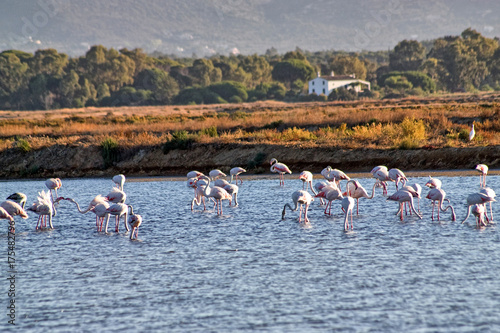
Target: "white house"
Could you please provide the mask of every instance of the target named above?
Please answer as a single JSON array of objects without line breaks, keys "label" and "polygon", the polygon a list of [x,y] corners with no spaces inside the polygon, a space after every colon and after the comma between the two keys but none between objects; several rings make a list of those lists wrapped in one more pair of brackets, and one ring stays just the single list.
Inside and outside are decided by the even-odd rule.
[{"label": "white house", "polygon": [[365,86],[370,91],[370,82],[362,80],[356,79],[354,74],[348,75],[343,75],[335,76],[333,71],[330,76],[321,76],[319,72],[317,77],[309,81],[308,85],[309,87],[309,95],[314,93],[318,95],[323,94],[327,96],[335,89],[342,87],[349,89],[353,89],[357,92],[363,91],[362,87]]}]

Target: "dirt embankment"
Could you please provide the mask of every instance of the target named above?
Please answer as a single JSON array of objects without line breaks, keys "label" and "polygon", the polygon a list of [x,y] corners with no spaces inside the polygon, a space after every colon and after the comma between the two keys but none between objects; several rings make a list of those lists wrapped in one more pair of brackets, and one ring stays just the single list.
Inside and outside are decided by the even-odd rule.
[{"label": "dirt embankment", "polygon": [[117,161],[110,167],[106,167],[99,146],[82,147],[78,146],[54,146],[24,153],[15,148],[4,151],[0,159],[0,179],[59,177],[93,177],[108,176],[118,173],[123,173],[129,176],[182,176],[192,169],[208,173],[211,169],[218,168],[225,172],[235,166],[241,166],[248,169],[248,174],[269,173],[269,160],[273,157],[288,165],[295,174],[303,170],[309,170],[315,173],[319,172],[328,165],[346,172],[369,172],[375,165],[386,165],[390,167],[396,167],[405,171],[430,170],[456,170],[473,169],[477,163],[487,164],[494,174],[500,167],[500,146],[457,148],[402,150],[385,150],[363,149],[346,150],[333,147],[320,148],[316,147],[270,145],[232,144],[196,144],[188,150],[172,150],[165,154],[160,146],[121,149]]}]

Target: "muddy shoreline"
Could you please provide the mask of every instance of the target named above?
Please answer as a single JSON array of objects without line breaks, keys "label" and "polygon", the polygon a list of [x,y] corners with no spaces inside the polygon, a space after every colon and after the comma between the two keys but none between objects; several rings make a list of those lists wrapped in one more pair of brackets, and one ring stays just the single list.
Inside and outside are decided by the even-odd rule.
[{"label": "muddy shoreline", "polygon": [[289,166],[293,173],[287,177],[295,178],[303,169],[318,173],[328,165],[360,178],[368,174],[375,165],[382,165],[403,170],[408,176],[427,176],[430,172],[451,175],[473,175],[478,173],[474,169],[475,165],[482,163],[488,165],[490,169],[489,174],[500,174],[500,146],[403,150],[381,149],[342,149],[334,147],[307,147],[299,145],[223,144],[217,144],[196,144],[186,150],[172,150],[166,153],[160,146],[121,148],[116,161],[109,167],[105,167],[105,162],[101,153],[101,148],[97,146],[60,145],[24,152],[14,148],[2,152],[0,160],[0,180],[30,179],[54,177],[65,178],[98,177],[108,177],[118,173],[123,173],[129,178],[171,179],[177,177],[184,179],[184,175],[191,170],[198,170],[205,173],[216,168],[228,173],[231,167],[240,166],[247,169],[246,177],[271,177],[268,161],[274,157]]}]

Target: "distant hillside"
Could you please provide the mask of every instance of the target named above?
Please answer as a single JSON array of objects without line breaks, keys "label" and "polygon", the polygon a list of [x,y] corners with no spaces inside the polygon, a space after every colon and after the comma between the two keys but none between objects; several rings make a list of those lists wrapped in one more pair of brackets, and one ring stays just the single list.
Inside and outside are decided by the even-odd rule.
[{"label": "distant hillside", "polygon": [[142,48],[149,52],[156,51],[191,56],[194,51],[199,57],[216,52],[226,54],[236,48],[242,53],[264,53],[267,48],[275,47],[281,53],[300,47],[311,51],[331,49],[353,51],[364,49],[371,50],[383,50],[394,47],[396,43],[404,39],[426,40],[447,35],[457,35],[470,26],[488,37],[500,36],[500,0],[440,0],[431,1],[387,0],[353,0],[349,1],[331,0],[306,1],[302,0],[151,0],[147,1],[117,0],[100,1],[96,0],[2,0],[0,4],[0,50],[15,48],[28,51],[51,47],[71,55],[82,55],[90,45],[100,44],[110,47]]}]

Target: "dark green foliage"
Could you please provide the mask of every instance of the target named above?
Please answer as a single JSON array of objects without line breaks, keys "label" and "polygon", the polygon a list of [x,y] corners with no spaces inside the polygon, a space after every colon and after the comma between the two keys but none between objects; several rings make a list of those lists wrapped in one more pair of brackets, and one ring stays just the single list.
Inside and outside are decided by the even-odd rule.
[{"label": "dark green foliage", "polygon": [[264,127],[264,129],[279,129],[279,128],[284,126],[284,121],[280,119],[280,120],[269,123],[271,124],[266,124]]},{"label": "dark green foliage", "polygon": [[248,97],[248,94],[244,85],[238,82],[230,81],[225,81],[219,83],[213,84],[209,86],[209,90],[217,94],[222,98],[228,102],[233,96],[239,97],[240,101],[246,101]]},{"label": "dark green foliage", "polygon": [[16,141],[16,145],[19,150],[24,153],[28,153],[32,149],[31,146],[27,140],[22,138],[18,138]]},{"label": "dark green foliage", "polygon": [[261,167],[265,160],[267,155],[263,152],[258,152],[252,161],[251,159],[247,164],[247,169],[255,169],[259,167]]},{"label": "dark green foliage", "polygon": [[183,130],[179,131],[177,131],[173,133],[172,134],[172,139],[171,139],[164,144],[163,149],[164,154],[166,154],[171,150],[173,150],[178,149],[183,150],[187,149],[193,145],[194,139],[189,135],[187,131]]},{"label": "dark green foliage", "polygon": [[216,126],[211,126],[211,127],[200,130],[199,134],[202,135],[206,135],[210,137],[218,137],[218,134]]},{"label": "dark green foliage", "polygon": [[101,152],[103,159],[104,163],[104,167],[107,168],[111,167],[114,163],[119,161],[119,147],[118,143],[115,139],[111,138],[108,138],[101,142]]},{"label": "dark green foliage", "polygon": [[424,73],[415,71],[410,71],[402,72],[394,71],[383,75],[378,79],[378,84],[382,87],[386,85],[386,82],[393,83],[398,81],[393,79],[390,81],[386,81],[392,77],[404,77],[407,81],[411,83],[411,86],[405,88],[410,90],[412,87],[416,88],[418,87],[427,92],[431,92],[435,91],[436,87],[436,83],[429,76]]},{"label": "dark green foliage", "polygon": [[342,87],[332,91],[328,97],[328,100],[337,101],[349,101],[356,100],[357,98],[357,92],[352,89],[349,89]]}]

